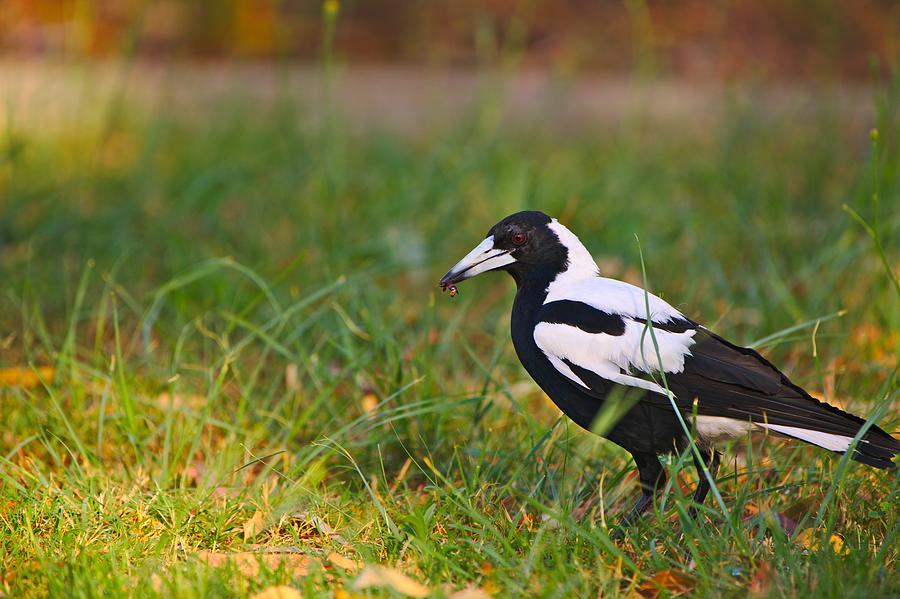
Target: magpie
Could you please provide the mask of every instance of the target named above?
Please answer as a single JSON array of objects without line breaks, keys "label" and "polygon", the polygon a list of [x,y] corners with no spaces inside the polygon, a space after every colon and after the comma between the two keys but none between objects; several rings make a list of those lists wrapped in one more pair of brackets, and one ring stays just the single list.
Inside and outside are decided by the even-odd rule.
[{"label": "magpie", "polygon": [[714,479],[721,458],[717,443],[753,432],[765,432],[782,437],[797,439],[837,453],[852,451],[852,459],[882,469],[893,468],[892,458],[900,452],[900,442],[877,426],[871,426],[853,447],[853,440],[866,420],[814,399],[756,351],[733,344],[685,316],[665,301],[629,283],[601,276],[592,255],[569,229],[540,211],[524,211],[510,215],[491,227],[485,239],[440,278],[440,287],[455,296],[457,283],[495,269],[508,272],[518,286],[511,314],[511,337],[517,356],[528,373],[559,408],[577,424],[588,430],[607,402],[623,401],[622,389],[638,397],[622,406],[623,414],[602,435],[631,453],[637,469],[642,494],[623,522],[624,527],[650,507],[656,491],[666,482],[659,455],[686,451],[694,441],[694,460],[700,479],[692,497],[696,505],[702,504],[711,487],[702,470],[704,465]]}]

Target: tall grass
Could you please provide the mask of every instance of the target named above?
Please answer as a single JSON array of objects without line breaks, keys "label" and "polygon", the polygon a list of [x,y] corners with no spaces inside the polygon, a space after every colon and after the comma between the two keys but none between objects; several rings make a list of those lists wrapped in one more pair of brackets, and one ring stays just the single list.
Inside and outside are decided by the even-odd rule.
[{"label": "tall grass", "polygon": [[[743,595],[751,586],[774,596],[885,596],[897,593],[899,479],[806,447],[771,441],[729,450],[717,483],[731,519],[707,504],[696,524],[687,518],[690,490],[675,475],[684,457],[669,462],[673,483],[652,514],[619,543],[607,533],[637,492],[628,455],[563,419],[522,371],[507,340],[512,284],[498,276],[468,282],[454,302],[436,294],[436,278],[502,216],[527,206],[560,216],[595,253],[606,274],[640,282],[639,234],[651,288],[688,314],[738,342],[754,341],[804,386],[846,409],[865,415],[883,406],[882,427],[898,430],[896,354],[900,316],[889,273],[899,252],[897,106],[882,106],[879,153],[871,154],[866,131],[845,131],[827,115],[802,123],[765,119],[747,107],[734,106],[714,127],[700,132],[627,126],[563,139],[550,133],[474,126],[412,139],[332,128],[317,132],[290,104],[271,112],[222,107],[220,118],[193,122],[173,114],[123,114],[103,137],[48,138],[11,126],[0,174],[1,365],[11,367],[53,366],[54,377],[0,390],[0,590],[9,596],[244,595],[283,582],[315,597],[351,587],[357,574],[328,562],[332,550],[368,564],[390,564],[442,595],[471,584],[504,596],[621,596],[665,572],[676,572],[700,595]],[[203,564],[200,553],[287,548],[315,558],[305,577],[282,565],[251,576]],[[814,527],[816,544],[785,533],[785,519]],[[839,534],[847,551],[830,549],[830,534]]]}]

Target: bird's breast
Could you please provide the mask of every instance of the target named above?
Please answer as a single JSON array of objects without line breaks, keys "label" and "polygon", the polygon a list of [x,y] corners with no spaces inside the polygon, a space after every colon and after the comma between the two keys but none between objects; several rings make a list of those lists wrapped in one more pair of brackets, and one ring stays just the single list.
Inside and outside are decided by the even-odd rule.
[{"label": "bird's breast", "polygon": [[603,404],[602,398],[596,394],[587,394],[558,372],[537,345],[534,339],[534,329],[537,323],[537,314],[541,304],[536,307],[520,302],[518,297],[514,306],[511,319],[511,336],[516,353],[524,368],[538,385],[561,410],[578,425],[589,430],[592,423]]}]

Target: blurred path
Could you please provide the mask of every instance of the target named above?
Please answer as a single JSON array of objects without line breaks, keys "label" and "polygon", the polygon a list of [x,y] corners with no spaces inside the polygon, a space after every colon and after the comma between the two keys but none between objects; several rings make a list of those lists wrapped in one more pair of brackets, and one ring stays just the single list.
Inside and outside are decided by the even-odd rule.
[{"label": "blurred path", "polygon": [[617,126],[630,118],[664,126],[697,128],[712,124],[726,109],[737,107],[754,116],[796,119],[819,118],[823,111],[852,126],[869,126],[875,110],[870,87],[850,84],[830,85],[699,82],[690,80],[625,78],[596,76],[562,77],[543,72],[498,73],[457,70],[443,71],[398,67],[369,67],[335,70],[329,88],[318,67],[240,63],[163,65],[148,63],[125,66],[111,63],[67,64],[0,60],[0,124],[5,129],[11,121],[15,130],[44,131],[101,127],[112,106],[123,106],[150,116],[159,113],[173,118],[206,119],[222,115],[215,109],[247,105],[258,111],[293,105],[301,119],[319,123],[329,108],[353,129],[378,129],[409,134],[458,125],[462,118],[476,115],[490,124],[533,127],[566,133]]}]

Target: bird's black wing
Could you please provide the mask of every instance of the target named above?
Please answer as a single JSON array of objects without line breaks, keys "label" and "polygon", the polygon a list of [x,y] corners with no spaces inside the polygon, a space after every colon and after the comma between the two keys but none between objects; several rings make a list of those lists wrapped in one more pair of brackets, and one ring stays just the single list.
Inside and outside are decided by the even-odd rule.
[{"label": "bird's black wing", "polygon": [[[829,449],[839,446],[842,438],[854,438],[865,420],[815,399],[754,350],[738,346],[703,328],[698,328],[682,371],[665,375],[670,388],[675,393],[679,406],[689,413],[696,399],[698,415],[719,416],[766,426],[773,431],[809,441]],[[872,426],[858,446],[854,457],[860,461],[882,467],[889,467],[891,458],[900,451],[900,443],[878,427]],[[829,438],[814,433],[837,436]]]},{"label": "bird's black wing", "polygon": [[[845,451],[865,421],[813,398],[754,350],[735,345],[688,319],[668,304],[636,287],[609,279],[595,278],[575,286],[542,306],[534,332],[535,343],[558,372],[589,395],[604,398],[611,382],[648,391],[644,401],[670,408],[661,370],[678,406],[686,415],[693,411],[695,402],[698,415],[730,419],[725,423],[737,430],[755,427],[803,440],[833,451]],[[854,455],[856,459],[880,467],[889,467],[892,456],[900,452],[900,442],[873,425],[860,442]],[[647,321],[641,315],[650,311],[653,335],[649,334]]]}]

